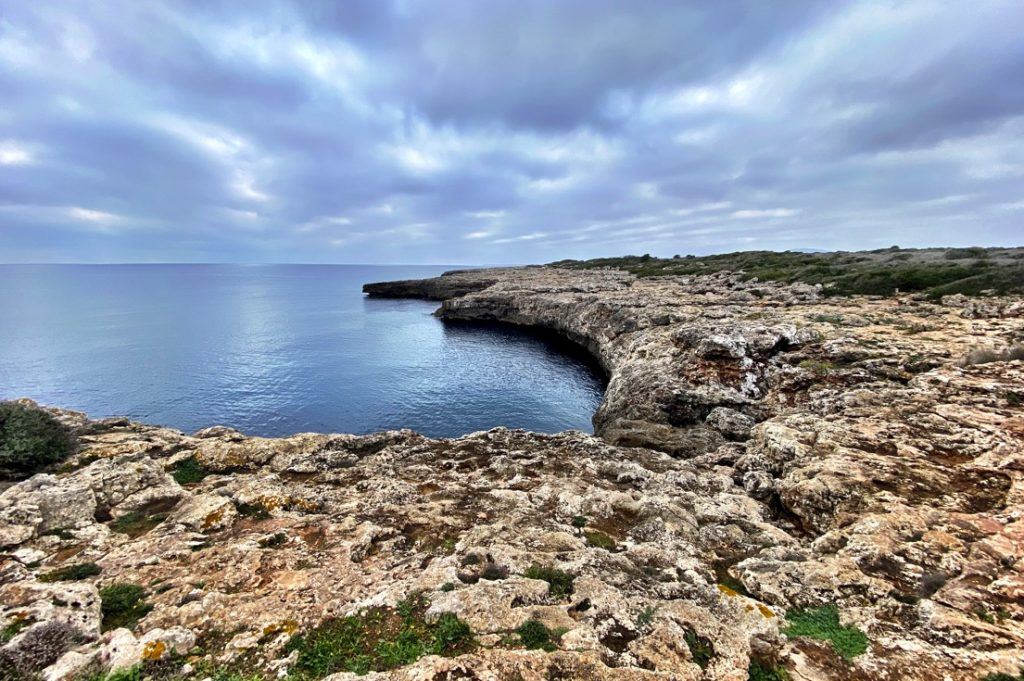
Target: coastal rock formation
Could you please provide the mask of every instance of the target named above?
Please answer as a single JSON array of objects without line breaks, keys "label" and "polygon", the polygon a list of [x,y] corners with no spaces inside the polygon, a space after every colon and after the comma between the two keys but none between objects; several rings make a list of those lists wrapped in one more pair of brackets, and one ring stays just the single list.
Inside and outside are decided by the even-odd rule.
[{"label": "coastal rock formation", "polygon": [[[277,439],[249,437],[224,427],[191,434],[119,420],[91,421],[79,413],[51,410],[77,434],[81,448],[62,468],[10,486],[0,497],[0,616],[8,639],[0,651],[0,666],[22,664],[28,647],[51,641],[43,678],[68,680],[86,669],[171,664],[200,679],[225,668],[279,676],[408,679],[792,679],[981,679],[991,673],[1017,674],[1024,659],[1024,364],[1007,350],[1024,338],[1019,299],[829,298],[817,287],[742,280],[738,275],[638,278],[618,271],[525,268],[455,272],[432,280],[367,286],[371,294],[442,299],[439,316],[454,321],[494,320],[552,330],[590,349],[608,372],[609,385],[591,435],[575,432],[549,435],[502,429],[437,441],[403,430],[365,436],[306,434]],[[309,651],[333,625],[368,645],[365,659],[316,657]],[[395,628],[403,627],[405,650],[444,624],[461,633],[396,660]],[[115,611],[111,593],[137,597]]]}]

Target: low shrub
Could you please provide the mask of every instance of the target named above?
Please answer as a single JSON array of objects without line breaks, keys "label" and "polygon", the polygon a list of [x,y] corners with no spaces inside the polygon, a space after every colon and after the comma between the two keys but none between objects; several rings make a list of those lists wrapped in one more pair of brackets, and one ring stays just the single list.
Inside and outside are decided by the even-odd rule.
[{"label": "low shrub", "polygon": [[139,621],[153,609],[144,599],[146,593],[144,588],[136,584],[126,583],[116,583],[100,589],[102,622],[100,627],[104,631],[119,628],[133,629]]},{"label": "low shrub", "polygon": [[689,649],[694,662],[702,669],[706,669],[714,655],[714,648],[710,640],[705,637],[699,635],[694,631],[687,628],[684,632],[684,639]]},{"label": "low shrub", "polygon": [[523,624],[514,631],[519,637],[519,641],[526,649],[538,649],[550,652],[557,649],[555,642],[556,636],[554,632],[541,622],[535,619],[531,619]]},{"label": "low shrub", "polygon": [[362,675],[372,671],[385,671],[407,665],[425,655],[454,656],[472,649],[474,642],[469,626],[450,613],[442,614],[436,622],[428,623],[423,617],[429,603],[421,596],[401,602],[396,608],[375,608],[360,614],[338,619],[327,620],[308,632],[294,636],[285,646],[285,653],[297,652],[297,660],[291,671],[291,678],[303,680],[319,679],[334,673],[346,671]]},{"label": "low shrub", "polygon": [[128,535],[129,537],[134,538],[144,535],[160,524],[168,517],[167,513],[160,512],[156,513],[147,513],[144,511],[132,511],[112,521],[109,525],[110,529],[116,532]]},{"label": "low shrub", "polygon": [[840,623],[838,608],[834,605],[826,605],[815,608],[804,609],[798,608],[789,610],[785,615],[790,625],[780,630],[786,635],[792,637],[804,637],[830,642],[838,654],[845,659],[849,660],[865,652],[868,647],[868,638],[863,632],[854,626],[845,626]]},{"label": "low shrub", "polygon": [[178,484],[183,485],[195,484],[200,482],[212,473],[211,471],[204,466],[193,456],[180,461],[173,466],[171,470],[172,476]]},{"label": "low shrub", "polygon": [[573,593],[574,585],[574,577],[570,574],[552,567],[547,567],[536,565],[531,565],[523,574],[525,578],[542,580],[548,582],[549,586],[548,594],[552,597],[561,600],[566,598]]},{"label": "low shrub", "polygon": [[69,623],[58,621],[51,621],[28,630],[16,645],[0,648],[0,679],[32,679],[42,670],[55,662],[79,640],[78,632]]},{"label": "low shrub", "polygon": [[27,477],[48,466],[62,461],[74,452],[75,441],[69,430],[54,417],[43,409],[20,402],[6,401],[0,403],[0,478],[20,478]]},{"label": "low shrub", "polygon": [[781,665],[766,663],[755,659],[751,659],[748,668],[748,681],[790,681],[791,677],[788,673]]},{"label": "low shrub", "polygon": [[41,575],[38,577],[39,581],[46,582],[69,581],[77,581],[101,574],[101,569],[97,564],[89,562],[65,566]]}]

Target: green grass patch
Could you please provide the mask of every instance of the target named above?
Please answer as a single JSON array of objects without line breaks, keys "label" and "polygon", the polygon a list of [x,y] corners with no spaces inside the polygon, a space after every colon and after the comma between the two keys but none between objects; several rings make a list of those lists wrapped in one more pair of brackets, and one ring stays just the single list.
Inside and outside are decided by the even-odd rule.
[{"label": "green grass patch", "polygon": [[606,534],[596,530],[589,530],[584,533],[588,544],[590,546],[610,551],[614,550],[616,546],[616,541]]},{"label": "green grass patch", "polygon": [[200,482],[213,472],[203,466],[194,456],[181,460],[172,467],[171,472],[172,477],[181,485],[186,485],[195,484]]},{"label": "green grass patch", "polygon": [[948,249],[942,258],[928,258],[923,251],[897,250],[887,257],[868,257],[873,254],[751,251],[696,257],[663,259],[649,256],[629,256],[581,261],[559,261],[551,265],[575,269],[617,268],[641,277],[709,274],[726,271],[742,272],[745,278],[791,283],[823,284],[825,295],[891,295],[895,292],[922,292],[933,298],[954,293],[976,295],[985,289],[1007,294],[1024,292],[1024,268],[1016,261],[990,256],[990,249]]},{"label": "green grass patch", "polygon": [[132,538],[136,538],[145,534],[163,522],[168,517],[168,513],[159,512],[157,513],[148,513],[144,511],[132,511],[110,522],[109,526],[111,530],[120,533],[125,534]]},{"label": "green grass patch", "polygon": [[77,581],[101,574],[101,568],[95,563],[89,562],[65,566],[38,576],[39,581],[46,582],[71,581]]},{"label": "green grass patch", "polygon": [[139,620],[152,610],[152,606],[145,601],[146,590],[140,585],[128,583],[116,583],[100,589],[102,621],[101,626],[102,631],[107,631],[118,628],[134,629]]},{"label": "green grass patch", "polygon": [[785,635],[792,637],[803,637],[830,642],[838,654],[845,659],[849,660],[865,652],[868,647],[868,638],[862,631],[853,626],[845,626],[840,623],[838,608],[834,605],[826,605],[815,608],[804,609],[798,608],[787,611],[786,615],[789,625],[781,630]]},{"label": "green grass patch", "polygon": [[570,574],[552,567],[541,566],[537,565],[531,565],[523,574],[525,578],[542,580],[548,582],[549,586],[548,592],[550,596],[559,600],[563,600],[573,593],[574,585],[574,577]]},{"label": "green grass patch", "polygon": [[17,479],[27,477],[50,465],[63,461],[74,452],[76,446],[74,437],[67,428],[51,414],[40,408],[13,401],[2,401],[0,405],[0,479],[7,478]]},{"label": "green grass patch", "polygon": [[395,608],[375,608],[358,615],[328,620],[308,632],[294,636],[285,646],[285,653],[298,652],[297,660],[291,671],[291,678],[302,680],[318,679],[339,672],[367,673],[371,671],[386,671],[410,664],[422,656],[431,654],[454,656],[471,650],[475,644],[470,627],[451,613],[444,614],[435,622],[429,623],[423,618],[429,603],[423,596],[417,596],[402,602]]}]

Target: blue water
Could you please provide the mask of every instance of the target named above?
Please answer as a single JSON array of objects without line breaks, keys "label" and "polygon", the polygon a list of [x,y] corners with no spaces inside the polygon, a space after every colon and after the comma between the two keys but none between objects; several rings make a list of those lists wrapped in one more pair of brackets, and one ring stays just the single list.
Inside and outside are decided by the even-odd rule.
[{"label": "blue water", "polygon": [[95,418],[121,415],[189,431],[220,423],[253,435],[277,436],[306,431],[365,433],[404,426],[434,437],[455,436],[500,425],[552,433],[568,429],[591,430],[591,417],[601,398],[604,382],[598,368],[582,353],[513,327],[446,324],[431,315],[437,302],[370,299],[360,293],[363,282],[436,276],[443,267],[240,265],[185,265],[51,266],[0,266],[0,398],[27,396],[43,403],[84,411]]}]

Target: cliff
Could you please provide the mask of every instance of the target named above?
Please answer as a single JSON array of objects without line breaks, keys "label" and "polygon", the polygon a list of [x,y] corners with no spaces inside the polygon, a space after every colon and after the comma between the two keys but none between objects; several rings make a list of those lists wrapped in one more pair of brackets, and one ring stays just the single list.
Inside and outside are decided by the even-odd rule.
[{"label": "cliff", "polygon": [[[441,299],[440,317],[456,320],[495,320],[550,329],[588,348],[607,370],[610,382],[591,434],[546,435],[501,429],[440,441],[402,430],[367,436],[306,434],[267,440],[216,427],[193,435],[124,421],[91,421],[79,413],[50,410],[75,431],[81,446],[63,468],[14,485],[0,495],[0,604],[11,635],[0,653],[12,659],[60,624],[76,631],[74,650],[46,660],[45,679],[69,678],[82,670],[143,664],[147,673],[223,677],[228,671],[306,679],[371,672],[367,678],[442,679],[980,679],[990,672],[1016,673],[1024,658],[1024,364],[1008,351],[1024,334],[1024,304],[1017,298],[824,297],[821,287],[749,280],[730,273],[640,278],[621,270],[546,268],[459,271],[430,280],[367,285],[369,294]],[[111,585],[139,586],[134,604],[113,612]]]}]

